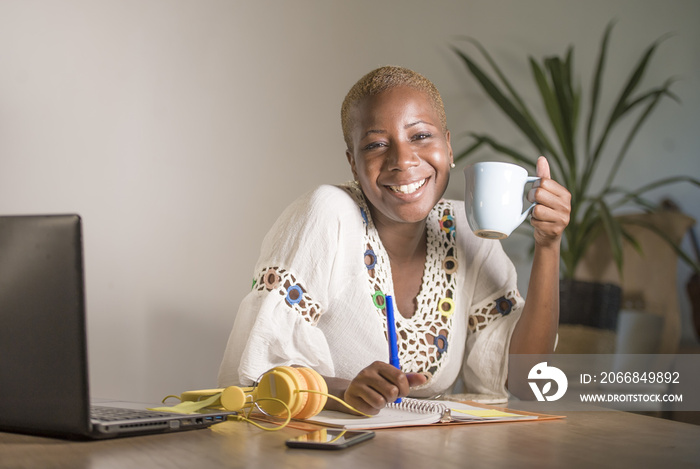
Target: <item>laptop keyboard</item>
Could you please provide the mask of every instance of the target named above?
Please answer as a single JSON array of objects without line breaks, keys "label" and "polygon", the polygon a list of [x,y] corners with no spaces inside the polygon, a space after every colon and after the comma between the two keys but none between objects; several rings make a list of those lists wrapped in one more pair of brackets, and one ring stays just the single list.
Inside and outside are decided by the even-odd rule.
[{"label": "laptop keyboard", "polygon": [[99,421],[108,422],[127,420],[149,419],[163,417],[171,417],[172,414],[158,412],[146,410],[131,409],[114,407],[98,406],[91,406],[91,419]]}]

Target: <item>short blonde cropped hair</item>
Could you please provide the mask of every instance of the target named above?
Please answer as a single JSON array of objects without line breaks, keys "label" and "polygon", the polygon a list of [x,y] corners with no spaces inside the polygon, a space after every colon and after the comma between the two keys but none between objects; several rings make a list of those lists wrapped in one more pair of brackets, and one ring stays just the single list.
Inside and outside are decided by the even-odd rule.
[{"label": "short blonde cropped hair", "polygon": [[447,130],[446,116],[442,99],[439,92],[434,84],[422,75],[407,68],[395,66],[383,66],[368,73],[355,83],[346,96],[341,106],[341,123],[344,138],[348,149],[352,150],[351,132],[354,124],[350,116],[352,108],[363,99],[400,86],[407,86],[426,93],[432,102],[435,110],[438,114],[443,131]]}]

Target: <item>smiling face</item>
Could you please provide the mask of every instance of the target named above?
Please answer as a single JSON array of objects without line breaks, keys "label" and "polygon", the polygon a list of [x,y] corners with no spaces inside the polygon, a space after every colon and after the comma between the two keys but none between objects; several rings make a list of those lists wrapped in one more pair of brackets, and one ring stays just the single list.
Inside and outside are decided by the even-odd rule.
[{"label": "smiling face", "polygon": [[381,224],[404,223],[416,223],[424,221],[431,210],[444,194],[449,178],[450,166],[453,160],[449,131],[443,128],[440,117],[428,95],[423,92],[407,86],[399,86],[361,100],[351,109],[353,126],[349,136],[353,143],[346,153],[355,178],[360,184],[369,203],[373,218]]}]

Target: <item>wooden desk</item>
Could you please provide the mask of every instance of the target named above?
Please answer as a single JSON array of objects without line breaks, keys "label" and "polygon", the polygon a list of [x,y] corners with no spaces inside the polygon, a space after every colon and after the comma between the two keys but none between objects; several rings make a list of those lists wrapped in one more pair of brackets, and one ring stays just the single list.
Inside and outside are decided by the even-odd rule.
[{"label": "wooden desk", "polygon": [[292,428],[268,433],[242,422],[226,422],[207,429],[173,434],[145,436],[94,442],[76,442],[6,433],[0,433],[0,468],[140,468],[301,468],[423,468],[430,469],[478,467],[531,467],[535,468],[620,467],[667,468],[700,467],[700,426],[615,411],[569,412],[564,420],[386,430],[380,430],[374,439],[345,450],[333,451],[287,449],[284,444],[285,439],[303,432]]}]

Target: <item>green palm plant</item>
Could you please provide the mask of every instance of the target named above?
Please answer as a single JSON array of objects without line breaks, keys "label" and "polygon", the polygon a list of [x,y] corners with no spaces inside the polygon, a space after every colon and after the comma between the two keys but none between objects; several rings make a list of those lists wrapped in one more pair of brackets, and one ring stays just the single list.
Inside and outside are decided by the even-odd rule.
[{"label": "green palm plant", "polygon": [[[565,232],[561,256],[563,277],[572,278],[576,268],[589,246],[602,230],[606,233],[617,268],[621,272],[623,261],[623,241],[627,240],[639,251],[639,245],[626,228],[628,223],[643,224],[615,217],[614,213],[623,207],[633,206],[646,211],[658,210],[658,205],[643,197],[650,191],[666,185],[687,182],[700,186],[700,181],[688,176],[678,176],[659,179],[632,190],[616,186],[615,179],[635,137],[661,100],[667,98],[680,101],[670,90],[673,80],[669,78],[659,86],[639,91],[641,81],[653,55],[663,38],[651,44],[640,58],[609,112],[600,131],[595,131],[600,112],[600,99],[609,41],[613,23],[609,23],[603,35],[592,80],[586,122],[580,122],[582,95],[580,85],[574,85],[573,46],[569,47],[564,57],[545,57],[541,63],[529,56],[530,68],[544,108],[553,139],[549,137],[519,94],[484,47],[473,38],[462,38],[475,47],[493,71],[490,75],[462,50],[456,47],[452,48],[485,92],[535,148],[537,154],[548,157],[554,178],[566,186],[572,195],[571,221]],[[455,160],[466,160],[479,148],[485,145],[527,167],[534,168],[536,160],[517,149],[504,144],[484,133],[467,132],[474,142],[456,156]],[[621,144],[613,153],[605,149],[615,129],[624,119],[632,119],[632,124]],[[665,234],[654,226],[646,225],[673,247],[682,259],[698,270],[698,265]],[[601,174],[601,161],[612,156],[614,160],[608,174]],[[595,191],[591,184],[602,176],[606,177],[602,188]],[[578,138],[580,131],[585,131],[584,142],[581,146]]]}]

